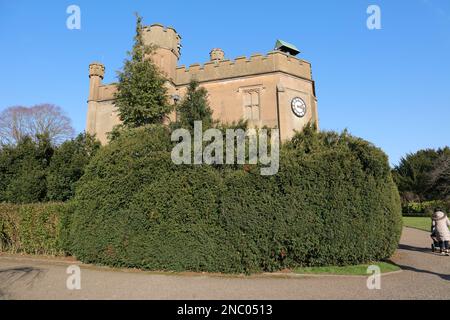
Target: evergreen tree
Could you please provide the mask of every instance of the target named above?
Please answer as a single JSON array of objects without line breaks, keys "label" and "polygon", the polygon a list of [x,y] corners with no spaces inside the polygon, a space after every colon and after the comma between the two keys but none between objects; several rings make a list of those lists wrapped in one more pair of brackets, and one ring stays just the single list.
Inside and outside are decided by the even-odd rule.
[{"label": "evergreen tree", "polygon": [[76,184],[83,174],[86,166],[101,146],[91,135],[81,134],[75,139],[66,141],[60,147],[54,147],[48,135],[39,135],[33,139],[29,136],[22,137],[16,145],[5,145],[0,148],[0,202],[19,203],[34,203],[48,201],[66,201],[73,197]]},{"label": "evergreen tree", "polygon": [[168,102],[167,91],[165,84],[166,80],[160,73],[158,69],[149,57],[154,49],[144,44],[142,32],[142,18],[137,14],[137,21],[135,41],[132,51],[128,53],[131,59],[125,61],[123,71],[118,72],[119,84],[118,82],[115,104],[119,113],[119,117],[125,126],[130,127],[138,127],[149,124],[162,123],[171,109]]},{"label": "evergreen tree", "polygon": [[[440,160],[449,157],[450,153],[450,148],[446,147],[446,148],[436,150],[432,149],[419,150],[415,153],[409,154],[402,158],[399,164],[393,169],[393,176],[403,200],[406,202],[415,201],[437,200],[441,198],[442,196],[436,188],[437,181],[440,181],[438,177],[441,170],[446,167],[442,165]],[[442,160],[442,163],[447,163],[443,160]]]},{"label": "evergreen tree", "polygon": [[193,130],[195,121],[202,121],[203,125],[203,129],[211,128],[214,124],[212,117],[212,111],[209,105],[207,98],[208,94],[206,88],[200,87],[198,81],[192,80],[189,84],[187,92],[185,97],[178,108],[178,125],[183,128]]},{"label": "evergreen tree", "polygon": [[84,173],[85,167],[100,148],[100,144],[93,136],[83,133],[78,135],[75,139],[69,140],[63,143],[55,152],[53,156],[48,170],[47,181],[47,198],[51,201],[65,201],[70,199],[74,196],[76,183]]},{"label": "evergreen tree", "polygon": [[34,140],[27,136],[21,138],[16,146],[4,146],[0,152],[0,202],[23,203],[30,203],[44,201],[46,198],[47,185],[46,184],[46,177],[47,169],[54,152],[52,145],[48,136],[40,135]]}]

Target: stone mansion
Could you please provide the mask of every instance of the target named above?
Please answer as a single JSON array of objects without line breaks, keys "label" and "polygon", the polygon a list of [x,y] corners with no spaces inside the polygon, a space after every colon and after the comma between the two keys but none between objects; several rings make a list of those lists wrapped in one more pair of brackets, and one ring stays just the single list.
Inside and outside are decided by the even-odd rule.
[{"label": "stone mansion", "polygon": [[[301,52],[293,45],[278,39],[274,50],[265,55],[255,54],[248,58],[244,56],[229,61],[221,49],[213,49],[210,53],[210,61],[203,64],[194,64],[188,67],[178,65],[182,39],[175,29],[156,24],[144,28],[144,43],[157,47],[151,58],[168,80],[168,92],[174,104],[183,98],[190,80],[194,78],[208,91],[210,107],[213,111],[213,117],[225,123],[229,123],[243,119],[247,120],[251,127],[260,127],[279,128],[281,140],[289,139],[296,131],[301,131],[306,124],[311,123],[318,125],[317,101],[310,63],[296,57]],[[97,136],[102,143],[107,143],[107,134],[120,122],[114,104],[115,84],[102,84],[105,68],[101,63],[92,63],[89,68],[90,82],[86,131]],[[175,120],[175,113],[170,117]]]}]

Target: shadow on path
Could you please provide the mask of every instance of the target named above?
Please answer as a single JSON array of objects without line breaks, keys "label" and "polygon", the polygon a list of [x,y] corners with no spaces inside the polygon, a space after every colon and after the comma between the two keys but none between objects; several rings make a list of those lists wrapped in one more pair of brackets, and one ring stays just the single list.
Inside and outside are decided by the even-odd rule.
[{"label": "shadow on path", "polygon": [[[408,265],[400,264],[397,263],[395,264],[403,270],[417,273],[434,275],[437,276],[446,281],[450,281],[450,274],[445,274],[436,272],[429,270],[422,269]],[[437,255],[431,251],[431,248],[425,247],[418,247],[404,244],[400,244],[399,249],[407,251],[417,252],[435,256]]]},{"label": "shadow on path", "polygon": [[14,285],[19,282],[23,283],[26,287],[31,287],[36,280],[43,276],[47,272],[44,270],[39,268],[27,267],[18,267],[16,268],[0,269],[0,299],[8,298],[6,292]]},{"label": "shadow on path", "polygon": [[432,251],[431,252],[431,247],[429,248],[418,247],[402,244],[400,244],[399,247],[399,249],[404,250],[418,252],[430,254],[434,255]]},{"label": "shadow on path", "polygon": [[413,267],[405,265],[398,264],[396,265],[402,269],[402,270],[415,272],[418,273],[428,274],[437,276],[444,280],[449,281],[450,281],[450,274],[444,274],[431,271],[427,270],[420,269]]}]

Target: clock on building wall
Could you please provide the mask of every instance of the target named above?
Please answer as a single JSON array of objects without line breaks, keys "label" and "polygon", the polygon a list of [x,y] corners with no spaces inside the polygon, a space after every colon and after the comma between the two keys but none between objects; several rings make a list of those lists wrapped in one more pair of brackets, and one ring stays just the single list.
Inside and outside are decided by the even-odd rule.
[{"label": "clock on building wall", "polygon": [[291,103],[292,110],[295,115],[300,118],[304,117],[306,114],[307,108],[305,103],[301,98],[297,97],[293,99]]}]

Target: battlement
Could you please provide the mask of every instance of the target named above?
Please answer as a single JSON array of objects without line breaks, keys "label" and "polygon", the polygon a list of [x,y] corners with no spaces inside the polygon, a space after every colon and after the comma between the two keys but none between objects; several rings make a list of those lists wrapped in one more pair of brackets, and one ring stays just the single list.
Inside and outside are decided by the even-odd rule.
[{"label": "battlement", "polygon": [[113,83],[111,84],[103,85],[99,86],[98,91],[99,91],[97,101],[107,101],[114,100],[115,95],[117,91],[117,84]]},{"label": "battlement", "polygon": [[[195,78],[207,92],[213,118],[223,123],[231,123],[246,119],[251,127],[260,128],[267,127],[271,128],[275,127],[280,129],[280,140],[290,139],[297,131],[301,131],[309,122],[318,126],[317,100],[315,92],[315,84],[312,78],[310,62],[297,58],[300,50],[288,42],[277,40],[274,51],[264,54],[254,54],[249,57],[241,56],[229,61],[221,48],[213,48],[209,54],[209,61],[202,64],[193,64],[188,67],[178,65],[181,52],[181,37],[174,28],[156,24],[142,27],[143,43],[154,48],[145,58],[151,60],[167,80],[165,85],[169,102],[175,104],[186,97],[186,86]],[[103,84],[105,66],[97,61],[89,64],[89,90],[86,132],[93,134],[103,143],[108,143],[107,134],[121,122],[115,102],[118,87],[117,83]],[[303,117],[291,109],[294,100],[303,102]],[[176,112],[170,114],[171,121],[176,120]]]},{"label": "battlement", "polygon": [[311,70],[311,66],[309,62],[302,60],[279,51],[273,51],[265,55],[255,54],[248,58],[244,56],[236,58],[235,60],[228,60],[212,61],[202,64],[194,64],[187,68],[183,65],[176,68],[176,85],[185,85],[193,78],[200,82],[212,81],[261,74],[265,74],[273,72],[284,72],[302,78],[312,80]]},{"label": "battlement", "polygon": [[145,45],[153,45],[163,49],[167,49],[173,52],[178,58],[180,57],[181,41],[181,37],[173,27],[165,27],[160,24],[151,24],[153,25],[143,27],[143,37]]},{"label": "battlement", "polygon": [[89,65],[89,78],[97,76],[101,78],[102,79],[104,78],[105,70],[105,68],[103,64],[99,62],[94,62]]}]

